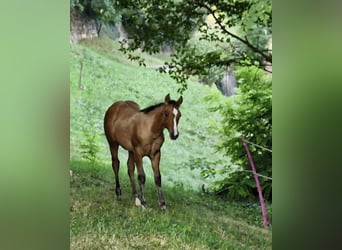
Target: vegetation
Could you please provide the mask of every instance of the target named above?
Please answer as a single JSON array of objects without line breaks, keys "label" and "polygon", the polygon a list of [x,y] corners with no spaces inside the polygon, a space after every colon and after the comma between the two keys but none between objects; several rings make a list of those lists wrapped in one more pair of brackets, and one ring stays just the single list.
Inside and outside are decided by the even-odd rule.
[{"label": "vegetation", "polygon": [[164,184],[164,193],[167,198],[168,210],[161,213],[157,200],[154,184],[150,178],[146,185],[146,195],[149,203],[145,210],[134,206],[129,183],[126,173],[121,174],[123,194],[122,201],[118,202],[115,197],[111,169],[99,167],[82,162],[72,161],[71,165],[74,171],[71,183],[71,221],[70,225],[71,241],[71,249],[157,249],[161,248],[170,249],[271,249],[271,230],[260,228],[260,207],[254,204],[233,203],[224,201],[211,196],[187,191],[180,187],[170,187]]},{"label": "vegetation", "polygon": [[[256,187],[240,137],[242,134],[248,140],[268,149],[272,149],[272,79],[266,72],[272,64],[272,51],[269,47],[272,30],[272,6],[270,0],[213,1],[208,0],[192,1],[155,0],[145,1],[132,0],[124,1],[72,0],[72,7],[77,8],[95,19],[101,25],[119,18],[128,32],[128,41],[122,41],[119,50],[128,55],[128,59],[148,67],[156,64],[159,71],[170,75],[160,75],[151,69],[141,69],[132,63],[128,63],[118,51],[118,45],[103,39],[72,48],[72,69],[71,78],[73,83],[72,88],[75,97],[72,102],[72,159],[78,159],[71,164],[77,174],[72,180],[75,223],[73,230],[76,239],[81,240],[84,233],[88,239],[88,229],[103,224],[104,238],[122,242],[123,246],[116,244],[117,248],[146,247],[189,248],[234,248],[255,247],[248,236],[235,242],[233,235],[242,235],[245,228],[239,220],[247,220],[249,224],[260,226],[261,220],[255,223],[246,218],[249,213],[242,204],[238,205],[243,214],[237,215],[231,202],[229,206],[222,200],[215,200],[206,194],[212,190],[230,200],[247,200],[253,203],[257,196]],[[102,121],[105,110],[114,100],[129,99],[138,100],[142,107],[153,104],[170,92],[175,99],[180,92],[187,102],[182,107],[183,117],[180,124],[181,136],[177,143],[166,142],[163,148],[161,166],[164,186],[170,196],[171,209],[162,218],[155,212],[153,203],[143,214],[131,205],[131,198],[114,206],[120,210],[120,219],[108,211],[113,207],[111,190],[101,200],[96,194],[106,188],[112,190],[108,175],[111,171],[108,150],[102,131]],[[272,153],[251,144],[250,148],[257,168],[264,196],[268,201],[272,201]],[[217,88],[204,87],[193,81],[187,81],[191,76],[208,86],[215,86],[228,67],[235,74],[239,87],[236,94],[229,98],[222,97]],[[81,219],[79,212],[88,214],[91,209],[96,212],[91,218],[95,224],[78,226]],[[168,46],[173,53],[165,61],[145,54],[155,54]],[[80,186],[84,184],[89,191],[90,205],[84,204],[85,200],[78,196]],[[224,228],[231,227],[225,241],[218,243],[217,227]],[[89,184],[84,178],[83,168],[85,163],[95,166],[96,172],[90,169]],[[267,248],[268,241],[264,240],[257,248]],[[119,231],[120,225],[127,225],[127,230]],[[126,158],[125,152],[119,152],[119,158]],[[145,168],[148,176],[152,176],[150,168]],[[179,84],[178,89],[174,88],[173,79]],[[196,228],[193,215],[197,216],[196,222],[200,229]],[[222,219],[210,221],[214,215]],[[145,233],[134,234],[134,229]],[[113,222],[107,218],[116,219],[119,223]],[[74,241],[75,247],[83,247]],[[184,92],[191,87],[191,93]],[[109,166],[104,170],[100,165]],[[95,239],[100,235],[90,235]],[[102,211],[108,216],[105,220]],[[130,240],[124,241],[128,234]],[[185,197],[191,197],[190,203]],[[231,228],[236,222],[237,228]],[[155,225],[149,221],[160,223]],[[223,229],[221,237],[226,233]],[[107,230],[114,227],[114,231]]]},{"label": "vegetation", "polygon": [[[251,141],[267,148],[271,148],[272,132],[272,106],[271,79],[264,74],[272,63],[272,51],[269,47],[272,31],[272,5],[270,0],[249,1],[251,0],[233,1],[220,0],[216,1],[205,0],[195,1],[132,1],[124,1],[120,6],[129,11],[123,12],[129,32],[129,41],[121,45],[121,51],[128,54],[130,59],[137,60],[142,66],[144,62],[141,57],[132,54],[138,49],[153,54],[159,52],[165,42],[171,43],[174,50],[170,60],[165,62],[164,66],[159,68],[160,72],[166,72],[181,85],[178,90],[182,94],[188,87],[187,79],[191,76],[198,76],[200,81],[209,85],[217,84],[224,71],[229,67],[234,66],[240,89],[239,93],[224,104],[216,107],[222,117],[222,122],[219,136],[222,140],[218,148],[226,155],[232,157],[231,163],[222,163],[217,159],[210,163],[205,157],[191,159],[190,167],[194,169],[201,168],[203,177],[221,177],[214,184],[214,190],[220,193],[227,194],[230,198],[239,199],[258,197],[253,177],[245,173],[250,170],[240,138],[241,133]],[[270,179],[272,173],[271,154],[252,147],[259,174],[267,176],[261,180],[262,189],[266,199],[271,200],[272,195],[272,183]]]},{"label": "vegetation", "polygon": [[[134,52],[140,51],[152,54],[158,53],[164,46],[170,46],[174,52],[168,60],[160,63],[159,71],[167,73],[179,83],[178,92],[183,93],[192,84],[186,80],[191,76],[197,76],[201,82],[210,85],[217,84],[228,66],[234,66],[240,90],[236,96],[231,98],[223,104],[217,103],[216,110],[222,118],[222,124],[217,125],[218,136],[221,140],[218,148],[227,156],[231,157],[231,161],[227,162],[221,161],[222,157],[217,157],[212,160],[205,156],[198,158],[193,156],[184,164],[190,168],[200,171],[203,177],[215,179],[211,187],[218,193],[227,194],[230,198],[241,199],[257,197],[254,181],[250,175],[246,175],[249,167],[239,136],[243,134],[247,139],[264,147],[271,148],[272,118],[272,108],[271,79],[267,79],[263,71],[269,71],[268,66],[272,65],[272,50],[268,47],[272,33],[272,5],[270,0],[263,0],[253,1],[249,0],[229,1],[222,0],[216,1],[205,0],[193,1],[156,0],[142,1],[136,0],[114,1],[79,0],[77,4],[85,10],[91,10],[97,14],[99,9],[107,9],[101,5],[109,4],[114,10],[120,13],[122,22],[128,32],[128,40],[121,43],[120,51],[128,54],[128,58],[146,66],[145,57]],[[259,173],[270,178],[272,174],[271,154],[252,147],[251,148]],[[272,196],[272,183],[270,179],[261,178],[262,188],[266,199],[271,200]],[[257,68],[264,70],[259,72]]]},{"label": "vegetation", "polygon": [[[256,65],[265,70],[267,65],[272,64],[272,51],[267,47],[271,37],[272,27],[272,6],[270,0],[250,1],[252,0],[230,1],[221,0],[217,1],[204,0],[194,1],[175,1],[171,0],[163,1],[154,0],[148,1],[141,1],[132,0],[128,1],[118,1],[118,8],[122,8],[124,24],[129,30],[129,41],[122,43],[121,50],[129,54],[131,59],[141,60],[131,53],[139,49],[152,54],[157,53],[166,43],[171,44],[175,52],[172,56],[171,61],[166,62],[164,66],[160,68],[160,72],[168,72],[180,85],[179,91],[183,92],[187,87],[186,79],[193,75],[204,77],[218,68],[225,70],[231,64],[248,66]],[[208,50],[201,50],[201,42],[198,47],[198,41],[206,41],[210,45]]]},{"label": "vegetation", "polygon": [[[214,162],[226,163],[231,160],[215,150],[214,146],[218,141],[218,134],[213,134],[209,125],[211,120],[218,120],[219,114],[209,112],[210,105],[204,99],[218,91],[191,81],[187,82],[192,89],[183,94],[184,100],[181,110],[183,114],[179,124],[180,136],[176,141],[170,141],[167,136],[162,149],[161,168],[163,187],[168,209],[164,214],[159,209],[149,160],[144,163],[147,178],[146,189],[148,208],[144,210],[134,207],[125,164],[128,155],[122,149],[119,153],[121,168],[120,175],[123,192],[123,202],[116,201],[114,189],[115,188],[109,150],[106,143],[102,126],[104,113],[108,106],[117,100],[127,99],[136,100],[143,107],[159,102],[169,92],[174,99],[179,96],[171,78],[149,68],[142,68],[128,61],[123,60],[124,56],[116,50],[119,45],[104,38],[86,41],[81,45],[72,45],[71,50],[70,81],[70,114],[71,180],[71,249],[130,249],[134,248],[151,249],[162,247],[169,249],[210,249],[214,248],[231,249],[271,249],[271,231],[262,228],[261,209],[257,203],[236,202],[212,196],[206,192],[210,182],[220,177],[212,176],[208,179],[200,179],[200,169],[191,170],[192,167],[190,163],[201,156],[209,163]],[[144,55],[147,62],[153,64],[162,61]],[[271,205],[267,204],[268,215],[271,220]]]},{"label": "vegetation", "polygon": [[[181,1],[167,0],[151,0],[147,1],[133,0],[116,1],[110,0],[71,0],[71,8],[77,8],[101,23],[121,20],[128,33],[128,40],[122,43],[121,50],[129,55],[130,59],[139,61],[143,64],[140,57],[133,54],[137,49],[154,55],[167,45],[175,52],[172,56],[172,60],[166,63],[160,70],[168,73],[181,84],[179,91],[183,92],[187,87],[186,79],[191,75],[204,76],[218,68],[226,68],[232,64],[250,66],[257,62],[259,67],[264,69],[268,65],[272,64],[272,53],[268,45],[272,32],[272,5],[270,0],[261,0],[255,1],[249,0],[229,1],[221,0],[217,1],[203,0],[194,1],[190,0]],[[204,40],[210,44],[210,50],[202,51],[196,43],[190,42],[195,33],[196,42]]]},{"label": "vegetation", "polygon": [[240,86],[237,94],[229,98],[224,98],[218,93],[210,95],[207,99],[211,104],[211,109],[222,114],[222,120],[219,122],[212,121],[212,125],[220,136],[220,142],[217,148],[227,156],[231,157],[232,164],[227,164],[214,168],[212,164],[208,164],[202,167],[202,172],[206,173],[207,177],[214,175],[226,176],[222,179],[213,183],[213,187],[219,194],[227,194],[230,199],[241,199],[252,198],[258,196],[256,185],[253,176],[245,174],[251,170],[244,147],[242,147],[241,134],[249,141],[262,146],[263,148],[250,144],[249,148],[253,156],[253,161],[257,168],[264,198],[268,200],[272,200],[272,152],[264,149],[272,149],[272,92],[271,77],[267,75],[256,67],[243,67],[235,73],[240,82]]}]

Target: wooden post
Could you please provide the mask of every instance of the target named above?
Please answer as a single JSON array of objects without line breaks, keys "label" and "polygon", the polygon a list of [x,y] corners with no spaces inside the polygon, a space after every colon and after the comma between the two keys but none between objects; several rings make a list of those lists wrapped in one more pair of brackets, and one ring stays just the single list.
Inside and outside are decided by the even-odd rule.
[{"label": "wooden post", "polygon": [[80,70],[79,77],[78,86],[80,90],[84,90],[83,86],[82,85],[82,79],[83,67],[83,63],[84,62],[80,61]]}]

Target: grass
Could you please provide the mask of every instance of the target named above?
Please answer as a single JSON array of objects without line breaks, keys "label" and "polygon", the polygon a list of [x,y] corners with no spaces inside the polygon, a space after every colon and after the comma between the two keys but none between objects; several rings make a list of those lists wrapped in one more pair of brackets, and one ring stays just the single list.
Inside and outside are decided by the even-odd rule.
[{"label": "grass", "polygon": [[[260,206],[253,203],[238,203],[222,200],[217,197],[200,192],[203,186],[208,187],[208,181],[200,178],[199,170],[190,170],[189,163],[195,158],[204,158],[209,162],[214,162],[220,159],[229,162],[213,149],[216,137],[209,129],[209,120],[216,120],[215,114],[209,112],[209,105],[204,101],[204,97],[214,90],[189,80],[189,90],[183,94],[184,101],[181,107],[182,117],[179,124],[180,136],[176,141],[171,141],[167,135],[163,146],[160,166],[164,193],[168,209],[165,213],[160,211],[149,160],[144,159],[144,168],[147,176],[146,193],[148,208],[143,210],[134,206],[126,168],[127,152],[123,150],[118,151],[121,163],[120,178],[123,191],[123,200],[119,203],[115,198],[113,174],[111,167],[110,155],[103,131],[103,116],[106,110],[115,100],[135,100],[143,107],[162,101],[168,92],[174,100],[179,97],[177,86],[172,79],[149,68],[138,67],[135,63],[130,62],[117,50],[118,46],[115,42],[101,38],[71,46],[70,69],[70,146],[71,168],[73,172],[70,183],[71,187],[71,222],[70,227],[71,249],[157,249],[161,248],[172,249],[271,249],[271,230],[262,229]],[[157,64],[162,60],[144,55],[149,62]],[[81,87],[79,83],[81,61],[83,65]],[[86,160],[85,154],[91,154],[92,163]],[[91,150],[85,151],[86,146]]]},{"label": "grass", "polygon": [[271,231],[263,229],[248,222],[245,217],[248,213],[256,215],[255,211],[250,211],[248,207],[218,199],[206,194],[202,194],[191,191],[186,191],[180,187],[163,186],[168,208],[166,212],[160,212],[154,184],[150,177],[146,184],[146,194],[148,206],[145,210],[135,206],[131,195],[131,191],[126,173],[121,174],[121,179],[123,192],[122,201],[117,201],[114,194],[113,174],[110,170],[82,162],[72,161],[73,174],[71,181],[71,249],[157,249],[161,248],[170,249],[271,249]]}]

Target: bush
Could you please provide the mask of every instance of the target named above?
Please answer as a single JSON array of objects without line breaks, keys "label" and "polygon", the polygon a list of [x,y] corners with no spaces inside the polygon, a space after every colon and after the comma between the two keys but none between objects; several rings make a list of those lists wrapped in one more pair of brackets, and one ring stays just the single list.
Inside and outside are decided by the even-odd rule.
[{"label": "bush", "polygon": [[[218,112],[222,115],[222,120],[219,127],[220,141],[218,148],[226,156],[231,157],[231,162],[224,165],[214,171],[206,169],[202,170],[208,175],[224,175],[224,178],[214,182],[211,187],[218,193],[226,195],[230,198],[235,199],[243,199],[252,198],[258,195],[256,187],[247,156],[240,136],[243,135],[247,140],[266,148],[272,149],[272,82],[271,77],[265,74],[265,72],[255,67],[243,67],[235,71],[239,84],[236,95],[226,98],[216,94],[209,95],[207,99],[214,106],[213,110]],[[255,164],[257,173],[262,176],[271,177],[272,173],[272,153],[252,145],[248,145],[250,150]],[[272,200],[272,180],[268,178],[259,177],[259,178],[265,200]]]}]

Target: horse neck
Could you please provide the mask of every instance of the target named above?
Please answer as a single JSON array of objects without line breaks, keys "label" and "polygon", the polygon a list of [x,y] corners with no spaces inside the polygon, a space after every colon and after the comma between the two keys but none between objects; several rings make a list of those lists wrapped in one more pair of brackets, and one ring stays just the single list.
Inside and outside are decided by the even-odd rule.
[{"label": "horse neck", "polygon": [[161,134],[162,134],[162,132],[165,127],[165,125],[160,122],[162,120],[163,110],[163,106],[161,106],[152,111],[147,114],[145,114],[149,117],[151,124],[151,129],[152,133]]}]

